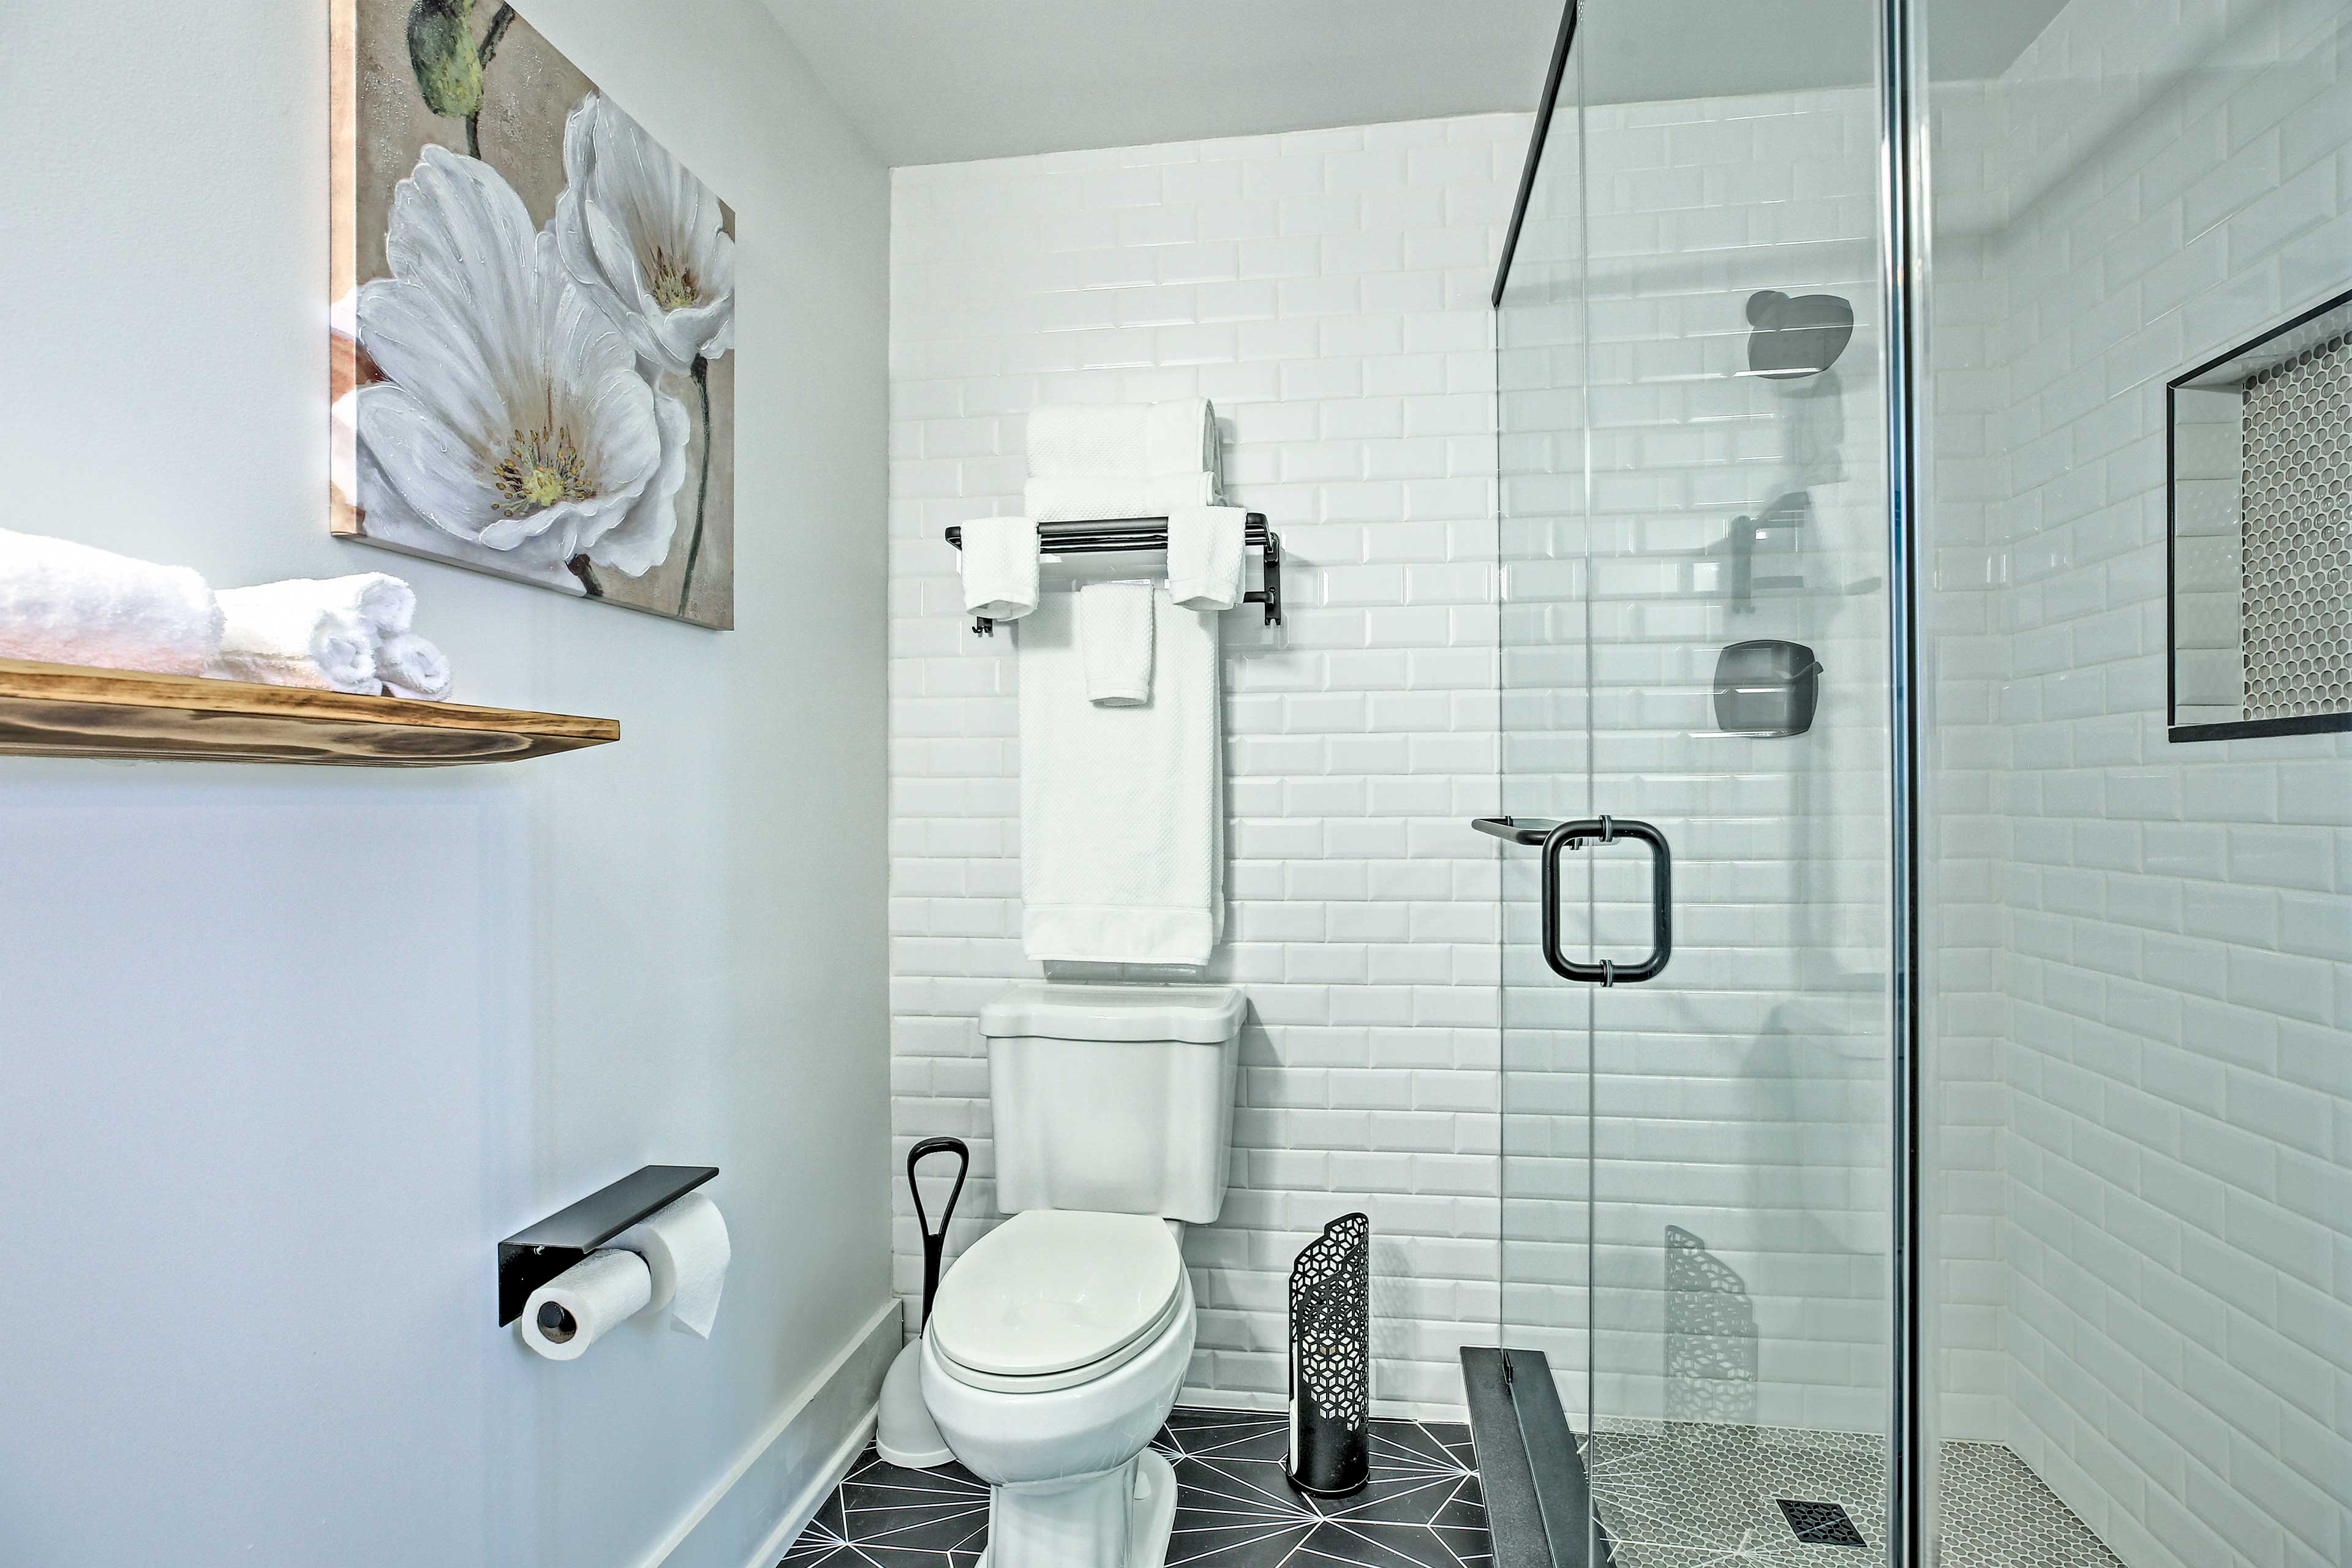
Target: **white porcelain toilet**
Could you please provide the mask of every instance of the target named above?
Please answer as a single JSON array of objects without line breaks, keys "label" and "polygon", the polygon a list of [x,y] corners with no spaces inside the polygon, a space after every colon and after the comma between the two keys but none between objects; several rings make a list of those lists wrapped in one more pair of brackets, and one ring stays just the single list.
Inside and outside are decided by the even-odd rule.
[{"label": "white porcelain toilet", "polygon": [[1028,984],[1018,985],[983,1008],[980,1025],[989,1047],[998,1207],[1012,1217],[966,1250],[944,1276],[923,1341],[920,1384],[932,1417],[955,1458],[992,1486],[988,1568],[1162,1568],[1176,1504],[1173,1469],[1148,1446],[1172,1407],[1195,1342],[1194,1301],[1179,1247],[1182,1224],[1213,1221],[1226,1190],[1243,995],[1230,987]]}]

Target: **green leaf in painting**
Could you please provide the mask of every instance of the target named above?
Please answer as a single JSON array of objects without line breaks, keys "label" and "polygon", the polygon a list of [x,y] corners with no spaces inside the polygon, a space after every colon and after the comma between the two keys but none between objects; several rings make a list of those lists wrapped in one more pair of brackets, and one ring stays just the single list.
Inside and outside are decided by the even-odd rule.
[{"label": "green leaf in painting", "polygon": [[470,25],[474,0],[416,0],[408,20],[407,39],[413,69],[425,104],[436,115],[469,120],[480,110],[483,89],[482,63]]}]

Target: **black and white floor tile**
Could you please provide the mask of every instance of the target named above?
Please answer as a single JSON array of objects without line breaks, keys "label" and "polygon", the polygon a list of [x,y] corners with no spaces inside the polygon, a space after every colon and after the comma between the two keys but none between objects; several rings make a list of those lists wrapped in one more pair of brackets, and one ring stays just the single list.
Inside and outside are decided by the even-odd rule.
[{"label": "black and white floor tile", "polygon": [[[1371,1424],[1371,1482],[1352,1498],[1319,1499],[1297,1492],[1283,1477],[1286,1424],[1280,1415],[1179,1408],[1153,1444],[1172,1464],[1179,1482],[1178,1509],[1168,1556],[1169,1568],[1492,1568],[1484,1507],[1466,1426],[1378,1419]],[[987,1488],[960,1466],[914,1472],[885,1464],[869,1447],[784,1557],[784,1568],[972,1568],[986,1541]]]}]

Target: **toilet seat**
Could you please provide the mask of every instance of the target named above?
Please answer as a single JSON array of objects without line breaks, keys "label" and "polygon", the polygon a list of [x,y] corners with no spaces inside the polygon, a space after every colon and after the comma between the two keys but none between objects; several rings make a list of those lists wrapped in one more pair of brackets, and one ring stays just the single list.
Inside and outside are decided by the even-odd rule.
[{"label": "toilet seat", "polygon": [[966,1385],[1003,1393],[1050,1392],[1098,1379],[1143,1352],[1165,1332],[1183,1304],[1184,1275],[1181,1255],[1164,1223],[1154,1216],[1068,1211],[1033,1211],[1015,1215],[969,1248],[943,1279],[928,1331],[945,1372]]}]

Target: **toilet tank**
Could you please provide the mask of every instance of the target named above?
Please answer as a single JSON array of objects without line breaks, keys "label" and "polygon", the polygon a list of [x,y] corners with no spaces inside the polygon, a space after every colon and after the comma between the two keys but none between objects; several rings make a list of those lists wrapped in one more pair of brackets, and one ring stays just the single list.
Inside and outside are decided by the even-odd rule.
[{"label": "toilet tank", "polygon": [[982,1007],[980,1026],[988,1047],[998,1208],[1004,1213],[1047,1209],[1143,1214],[1202,1224],[1216,1219],[1226,1189],[1244,996],[1231,987],[1031,984],[1017,985]]}]

